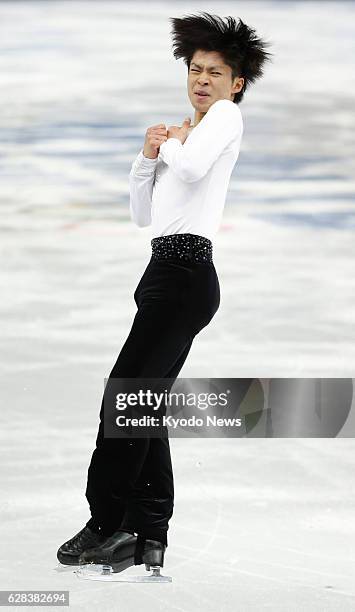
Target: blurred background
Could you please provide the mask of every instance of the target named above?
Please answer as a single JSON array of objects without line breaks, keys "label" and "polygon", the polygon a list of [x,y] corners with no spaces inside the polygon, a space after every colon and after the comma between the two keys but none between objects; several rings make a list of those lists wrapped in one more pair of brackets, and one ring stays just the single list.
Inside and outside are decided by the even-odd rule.
[{"label": "blurred background", "polygon": [[147,126],[160,122],[179,125],[192,110],[186,91],[186,66],[172,57],[169,17],[203,10],[240,17],[272,43],[273,63],[266,66],[264,78],[251,87],[240,106],[244,121],[244,135],[240,155],[231,179],[223,223],[215,244],[215,263],[221,279],[221,307],[209,329],[204,330],[181,374],[188,376],[352,376],[355,368],[355,328],[353,259],[355,222],[354,110],[355,3],[351,2],[218,2],[187,4],[183,2],[34,2],[0,2],[1,154],[1,243],[3,259],[1,286],[5,296],[0,311],[6,322],[3,337],[7,351],[6,370],[16,358],[17,367],[61,368],[75,353],[74,364],[109,364],[125,336],[135,308],[132,293],[150,255],[150,228],[137,228],[129,219],[128,172],[143,143]]},{"label": "blurred background", "polygon": [[[180,377],[353,377],[355,370],[354,243],[355,223],[354,110],[355,2],[268,1],[212,2],[0,1],[0,146],[1,155],[0,208],[2,367],[1,460],[2,482],[1,523],[8,535],[3,537],[5,588],[75,588],[72,609],[112,609],[113,592],[107,585],[81,584],[70,574],[54,576],[57,546],[79,531],[89,516],[84,496],[86,469],[93,449],[104,382],[129,331],[136,309],[132,294],[150,258],[150,228],[137,228],[129,219],[128,172],[143,144],[146,127],[161,122],[178,125],[193,111],[186,92],[187,68],[172,56],[169,18],[202,11],[239,17],[272,44],[273,62],[266,66],[264,78],[248,89],[240,106],[245,126],[241,151],[230,183],[222,226],[214,244],[214,258],[221,285],[221,305],[211,324],[196,338]],[[175,576],[173,607],[170,590],[154,596],[144,586],[148,609],[177,609],[231,610],[237,601],[241,610],[354,610],[354,580],[354,463],[352,439],[215,440],[172,441],[177,497],[167,572]],[[120,590],[120,603],[130,610],[137,594],[129,585]]]}]

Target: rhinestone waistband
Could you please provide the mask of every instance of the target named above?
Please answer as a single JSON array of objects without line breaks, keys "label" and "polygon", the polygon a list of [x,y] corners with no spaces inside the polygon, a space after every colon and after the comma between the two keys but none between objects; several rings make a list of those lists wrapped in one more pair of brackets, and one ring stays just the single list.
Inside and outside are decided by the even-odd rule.
[{"label": "rhinestone waistband", "polygon": [[193,234],[185,233],[175,234],[153,238],[151,241],[153,259],[163,259],[178,258],[186,261],[207,262],[212,262],[212,243],[208,238]]}]

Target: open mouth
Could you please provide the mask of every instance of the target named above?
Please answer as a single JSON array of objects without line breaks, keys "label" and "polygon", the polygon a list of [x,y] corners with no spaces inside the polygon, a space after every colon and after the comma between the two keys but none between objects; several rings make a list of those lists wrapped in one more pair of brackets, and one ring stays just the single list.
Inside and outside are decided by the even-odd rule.
[{"label": "open mouth", "polygon": [[197,92],[194,94],[201,98],[209,97],[209,94],[205,94],[197,93]]}]

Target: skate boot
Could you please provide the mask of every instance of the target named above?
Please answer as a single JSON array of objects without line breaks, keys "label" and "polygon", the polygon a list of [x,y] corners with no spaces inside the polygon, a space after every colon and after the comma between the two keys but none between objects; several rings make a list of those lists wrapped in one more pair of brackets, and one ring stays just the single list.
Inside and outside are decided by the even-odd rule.
[{"label": "skate boot", "polygon": [[100,545],[108,537],[93,531],[88,527],[86,526],[72,538],[63,544],[57,551],[57,558],[60,563],[66,565],[78,565],[80,555],[87,549]]},{"label": "skate boot", "polygon": [[105,567],[111,567],[114,573],[120,572],[131,566],[145,563],[146,570],[163,567],[166,545],[158,541],[153,540],[134,535],[130,533],[118,530],[108,538],[100,545],[84,551],[79,558],[79,565],[90,564],[101,565]]}]

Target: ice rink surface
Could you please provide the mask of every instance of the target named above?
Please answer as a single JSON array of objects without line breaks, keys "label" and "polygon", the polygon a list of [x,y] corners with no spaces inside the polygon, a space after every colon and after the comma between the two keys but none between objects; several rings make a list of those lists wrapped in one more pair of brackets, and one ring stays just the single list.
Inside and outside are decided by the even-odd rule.
[{"label": "ice rink surface", "polygon": [[[133,293],[150,255],[150,228],[138,229],[130,222],[128,211],[128,171],[143,142],[146,127],[157,123],[180,124],[191,108],[186,92],[186,68],[171,55],[168,18],[202,10],[240,17],[273,43],[274,63],[265,70],[265,78],[247,92],[241,106],[245,132],[239,160],[232,176],[223,224],[214,244],[214,258],[221,285],[221,305],[212,322],[196,338],[180,377],[355,377],[354,254],[354,86],[355,6],[353,2],[242,2],[230,3],[46,2],[1,2],[0,6],[1,124],[1,324],[1,547],[1,589],[68,589],[71,610],[136,610],[140,604],[147,611],[329,612],[355,611],[354,442],[350,436],[333,439],[171,439],[176,498],[163,573],[173,576],[172,584],[115,584],[81,581],[72,573],[57,573],[56,548],[82,528],[89,517],[84,495],[87,469],[95,439],[104,382],[129,331],[135,311]],[[142,566],[127,570],[128,574],[145,573]]]}]

